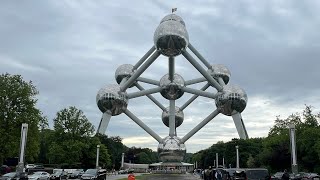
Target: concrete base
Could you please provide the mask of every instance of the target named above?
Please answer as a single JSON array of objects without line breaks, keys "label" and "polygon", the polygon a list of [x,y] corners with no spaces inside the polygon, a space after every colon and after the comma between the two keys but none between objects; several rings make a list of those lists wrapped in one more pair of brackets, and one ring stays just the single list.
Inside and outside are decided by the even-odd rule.
[{"label": "concrete base", "polygon": [[292,173],[297,174],[298,172],[298,165],[292,165]]}]

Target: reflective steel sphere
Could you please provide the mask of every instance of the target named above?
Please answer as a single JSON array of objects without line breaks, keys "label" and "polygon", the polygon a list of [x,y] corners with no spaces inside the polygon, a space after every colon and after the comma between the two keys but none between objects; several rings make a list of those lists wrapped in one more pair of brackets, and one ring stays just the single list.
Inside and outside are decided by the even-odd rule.
[{"label": "reflective steel sphere", "polygon": [[120,114],[126,110],[128,102],[128,100],[126,92],[121,92],[121,94],[119,94],[120,90],[120,86],[116,84],[112,85],[108,85],[105,87],[100,89],[96,97],[96,102],[99,108],[102,113],[108,112],[113,116],[119,115]]},{"label": "reflective steel sphere", "polygon": [[[115,78],[118,84],[120,84],[123,78],[130,78],[132,75],[134,71],[133,70],[133,65],[129,64],[124,64],[120,66],[116,69],[115,76]],[[132,84],[131,88],[133,86]]]},{"label": "reflective steel sphere", "polygon": [[181,87],[185,86],[185,82],[183,78],[178,74],[174,74],[174,79],[172,83],[169,79],[169,74],[167,74],[161,78],[160,81],[160,86],[163,88],[160,93],[165,98],[169,100],[175,100],[180,98],[184,93],[181,89]]},{"label": "reflective steel sphere", "polygon": [[228,84],[231,74],[228,68],[222,64],[214,64],[214,66],[213,64],[209,70],[208,68],[208,73],[212,75],[215,79],[218,79],[220,77],[222,78],[225,84]]},{"label": "reflective steel sphere", "polygon": [[223,91],[215,100],[216,105],[222,114],[230,116],[235,114],[239,112],[240,114],[245,108],[247,103],[248,97],[247,99],[247,95],[243,89],[235,85],[231,85],[229,84],[225,86],[224,85]]},{"label": "reflective steel sphere", "polygon": [[161,142],[158,146],[158,151],[159,157],[162,162],[182,162],[184,157],[186,153],[186,149],[185,144],[179,142],[181,141],[180,138],[179,138],[175,136],[171,138],[170,136],[165,137],[162,144]]},{"label": "reflective steel sphere", "polygon": [[171,56],[175,56],[180,55],[183,50],[187,47],[189,42],[189,38],[188,33],[186,29],[185,24],[181,17],[180,17],[175,14],[172,14],[165,16],[161,21],[154,34],[154,42],[155,46],[161,53],[162,54],[169,57]]},{"label": "reflective steel sphere", "polygon": [[[179,107],[175,106],[175,122],[176,128],[178,127],[182,124],[184,119],[184,115],[183,111],[181,111]],[[168,127],[169,127],[169,106],[168,108],[167,106],[166,111],[163,111],[162,116],[162,120],[164,124]]]}]

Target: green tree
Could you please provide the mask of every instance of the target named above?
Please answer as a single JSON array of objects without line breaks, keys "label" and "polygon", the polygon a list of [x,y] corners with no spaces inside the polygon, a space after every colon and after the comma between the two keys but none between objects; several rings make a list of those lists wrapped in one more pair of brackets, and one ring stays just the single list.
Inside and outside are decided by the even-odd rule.
[{"label": "green tree", "polygon": [[42,115],[39,109],[35,108],[37,100],[35,97],[38,93],[38,92],[32,82],[27,82],[23,80],[22,76],[18,75],[11,75],[7,73],[0,75],[0,132],[1,136],[0,141],[0,163],[2,163],[5,158],[12,157],[17,157],[19,153],[20,140],[21,124],[26,122],[28,125],[28,131],[26,151],[25,153],[27,162],[33,162],[37,159],[39,151],[39,123],[42,119]]}]

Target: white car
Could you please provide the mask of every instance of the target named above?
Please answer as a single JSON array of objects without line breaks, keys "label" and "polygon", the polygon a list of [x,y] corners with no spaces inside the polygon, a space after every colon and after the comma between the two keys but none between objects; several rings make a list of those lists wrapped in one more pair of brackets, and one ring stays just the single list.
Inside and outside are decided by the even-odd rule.
[{"label": "white car", "polygon": [[50,178],[50,174],[46,172],[42,171],[37,171],[39,172],[34,172],[33,174],[28,176],[28,179],[31,180],[49,180]]}]

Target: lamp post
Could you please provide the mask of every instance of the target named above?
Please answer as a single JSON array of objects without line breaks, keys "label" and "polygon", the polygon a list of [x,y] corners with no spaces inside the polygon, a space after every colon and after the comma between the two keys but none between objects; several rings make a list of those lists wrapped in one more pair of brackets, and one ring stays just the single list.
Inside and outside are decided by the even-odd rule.
[{"label": "lamp post", "polygon": [[124,153],[122,153],[121,165],[121,169],[124,169]]},{"label": "lamp post", "polygon": [[292,167],[291,165],[292,171],[292,173],[297,174],[298,172],[297,156],[296,147],[296,141],[295,130],[295,126],[294,124],[290,124],[289,127],[290,140],[291,150],[291,161]]},{"label": "lamp post", "polygon": [[19,161],[17,169],[18,172],[23,172],[24,165],[25,151],[27,139],[28,124],[24,123],[23,123],[21,127],[21,131],[20,148]]},{"label": "lamp post", "polygon": [[99,155],[100,145],[97,145],[97,150],[96,163],[96,169],[99,169]]},{"label": "lamp post", "polygon": [[218,153],[216,153],[216,168],[218,168],[219,164],[218,157]]},{"label": "lamp post", "polygon": [[234,147],[236,147],[236,168],[239,168],[239,146],[238,145]]}]

